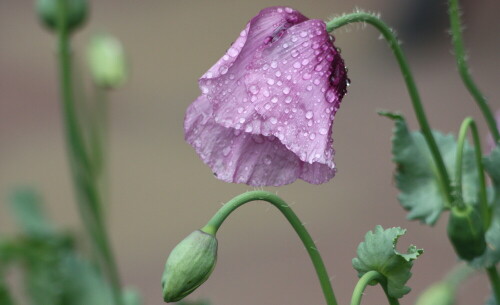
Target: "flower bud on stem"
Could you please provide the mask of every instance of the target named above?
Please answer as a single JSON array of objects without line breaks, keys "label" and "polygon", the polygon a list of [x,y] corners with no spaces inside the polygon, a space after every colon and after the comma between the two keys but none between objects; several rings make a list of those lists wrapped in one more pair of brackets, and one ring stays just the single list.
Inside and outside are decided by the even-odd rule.
[{"label": "flower bud on stem", "polygon": [[[209,221],[201,230],[203,232],[209,235],[215,236],[219,228],[227,217],[236,209],[246,203],[258,200],[267,201],[279,209],[292,226],[303,243],[310,257],[320,282],[327,305],[338,305],[331,285],[329,276],[327,272],[320,254],[313,240],[300,220],[292,210],[288,204],[275,194],[263,191],[251,191],[235,197],[224,205]],[[199,286],[199,285],[192,289],[187,288],[185,292],[177,291],[183,297],[187,296],[193,290]],[[207,264],[203,262],[205,273],[209,274]],[[176,247],[172,252],[173,254],[183,252]],[[193,273],[188,276],[192,277],[202,278]],[[189,243],[189,237],[178,246],[184,243]],[[170,256],[167,262],[167,269],[170,260]],[[185,245],[181,245],[181,249],[185,247]],[[167,279],[164,276],[164,284]],[[201,283],[207,279],[202,279]],[[181,300],[176,297],[175,300]]]}]

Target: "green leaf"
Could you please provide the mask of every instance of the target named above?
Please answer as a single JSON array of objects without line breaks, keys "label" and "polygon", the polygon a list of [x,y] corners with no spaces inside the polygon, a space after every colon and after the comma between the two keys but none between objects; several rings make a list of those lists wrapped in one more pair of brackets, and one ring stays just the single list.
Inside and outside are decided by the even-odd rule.
[{"label": "green leaf", "polygon": [[[397,187],[401,191],[398,198],[402,206],[409,211],[407,218],[411,220],[420,220],[423,224],[434,225],[442,212],[446,207],[447,198],[444,192],[444,188],[426,141],[421,132],[410,132],[403,116],[398,114],[385,112],[378,113],[395,121],[392,143],[393,160],[397,166],[395,177]],[[463,158],[463,197],[466,203],[477,203],[478,183],[477,172],[474,160],[474,151],[466,142]],[[455,177],[454,173],[457,144],[453,135],[445,135],[436,131],[432,131],[451,179]]]},{"label": "green leaf", "polygon": [[25,234],[33,236],[42,236],[51,235],[54,233],[54,229],[45,216],[42,207],[40,196],[31,188],[20,188],[12,193],[10,197],[10,207],[17,222]]},{"label": "green leaf", "polygon": [[490,176],[493,185],[490,192],[492,199],[491,201],[492,217],[490,225],[485,235],[487,246],[486,250],[483,255],[474,259],[471,263],[471,265],[477,268],[487,268],[496,265],[500,260],[500,146],[497,145],[488,157],[484,157],[483,161],[485,170]]},{"label": "green leaf", "polygon": [[357,249],[357,257],[352,260],[353,267],[358,271],[358,278],[370,271],[376,271],[383,275],[387,281],[388,292],[391,297],[400,298],[409,292],[410,288],[405,285],[412,274],[410,270],[413,264],[413,260],[423,253],[423,249],[418,249],[412,245],[408,248],[407,253],[401,253],[396,250],[396,244],[399,237],[405,234],[406,230],[398,227],[392,228],[385,230],[380,226],[376,226],[373,232],[371,230],[366,234],[364,242],[360,243]]}]

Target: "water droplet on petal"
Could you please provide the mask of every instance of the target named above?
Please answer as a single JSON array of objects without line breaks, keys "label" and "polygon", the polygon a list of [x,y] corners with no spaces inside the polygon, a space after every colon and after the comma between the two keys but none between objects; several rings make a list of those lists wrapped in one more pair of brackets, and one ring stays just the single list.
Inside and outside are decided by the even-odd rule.
[{"label": "water droplet on petal", "polygon": [[271,67],[273,68],[277,68],[278,63],[276,61],[272,61],[274,62],[271,62]]},{"label": "water droplet on petal", "polygon": [[327,130],[326,128],[321,128],[320,127],[319,132],[321,135],[326,135],[328,131]]},{"label": "water droplet on petal", "polygon": [[295,62],[293,65],[294,68],[299,69],[301,66],[302,65],[298,62]]},{"label": "water droplet on petal", "polygon": [[310,139],[313,140],[315,139],[315,134],[313,133],[312,132],[309,136]]},{"label": "water droplet on petal", "polygon": [[278,120],[276,119],[278,118],[272,117],[270,119],[271,124],[273,124],[273,125],[277,123]]},{"label": "water droplet on petal", "polygon": [[270,78],[270,79],[267,80],[267,83],[270,85],[274,85],[275,81],[275,80]]},{"label": "water droplet on petal", "polygon": [[229,155],[231,151],[231,147],[229,146],[227,147],[225,147],[222,152],[224,156],[228,156]]},{"label": "water droplet on petal", "polygon": [[307,32],[306,31],[302,31],[300,34],[301,37],[306,37],[307,36]]},{"label": "water droplet on petal", "polygon": [[273,103],[277,103],[278,102],[278,98],[276,96],[272,98],[271,101]]},{"label": "water droplet on petal", "polygon": [[300,52],[297,50],[295,49],[291,51],[291,55],[294,59],[295,58],[300,55]]},{"label": "water droplet on petal", "polygon": [[335,92],[333,89],[329,89],[325,94],[325,99],[326,97],[327,102],[332,103],[334,103],[337,99]]},{"label": "water droplet on petal", "polygon": [[271,105],[267,103],[266,103],[264,107],[267,111],[268,110],[271,108]]},{"label": "water droplet on petal", "polygon": [[304,80],[307,80],[311,78],[313,76],[309,73],[304,73],[302,77]]},{"label": "water droplet on petal", "polygon": [[313,116],[313,112],[311,111],[307,111],[305,115],[307,119],[311,119]]},{"label": "water droplet on petal", "polygon": [[285,94],[289,94],[291,89],[289,87],[285,87],[283,90],[284,95]]},{"label": "water droplet on petal", "polygon": [[238,50],[232,47],[226,52],[232,57],[236,57],[239,53]]},{"label": "water droplet on petal", "polygon": [[251,85],[249,89],[251,93],[255,95],[258,94],[259,90],[260,91],[259,87],[255,86],[257,85]]},{"label": "water droplet on petal", "polygon": [[237,111],[239,111],[237,112],[241,114],[244,110],[244,108],[242,107],[238,107]]},{"label": "water droplet on petal", "polygon": [[223,65],[219,68],[219,72],[223,75],[227,73],[228,71],[228,67],[224,65]]},{"label": "water droplet on petal", "polygon": [[239,122],[242,124],[246,121],[245,118],[241,118],[240,117]]},{"label": "water droplet on petal", "polygon": [[291,96],[287,96],[284,101],[286,101],[284,102],[288,104],[292,101],[292,97]]}]

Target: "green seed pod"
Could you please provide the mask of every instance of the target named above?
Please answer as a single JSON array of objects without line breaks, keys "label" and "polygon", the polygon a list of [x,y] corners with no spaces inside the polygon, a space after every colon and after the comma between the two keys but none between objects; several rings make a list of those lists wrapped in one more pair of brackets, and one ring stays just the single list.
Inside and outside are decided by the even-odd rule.
[{"label": "green seed pod", "polygon": [[87,59],[93,81],[99,86],[106,88],[113,88],[123,84],[127,77],[127,70],[124,52],[120,41],[114,37],[108,35],[100,34],[92,37],[87,49]]},{"label": "green seed pod", "polygon": [[486,249],[485,233],[483,221],[480,215],[476,209],[469,205],[464,208],[452,207],[447,228],[448,236],[456,252],[460,258],[469,261],[483,254]]},{"label": "green seed pod", "polygon": [[[66,2],[67,14],[66,23],[67,21],[66,27],[67,25],[69,31],[75,30],[84,23],[87,17],[88,13],[88,4],[86,0],[62,0]],[[58,22],[58,3],[60,0],[36,0],[36,10],[38,13],[39,17],[46,27],[52,30],[57,30]]]},{"label": "green seed pod", "polygon": [[217,240],[214,235],[209,234],[199,230],[192,233],[179,243],[172,251],[168,257],[162,279],[163,297],[166,302],[176,302],[181,300],[192,292],[207,280],[215,266],[217,255]]},{"label": "green seed pod", "polygon": [[439,282],[432,285],[423,292],[418,298],[415,305],[451,305],[455,304],[455,290],[449,283],[445,282]]}]

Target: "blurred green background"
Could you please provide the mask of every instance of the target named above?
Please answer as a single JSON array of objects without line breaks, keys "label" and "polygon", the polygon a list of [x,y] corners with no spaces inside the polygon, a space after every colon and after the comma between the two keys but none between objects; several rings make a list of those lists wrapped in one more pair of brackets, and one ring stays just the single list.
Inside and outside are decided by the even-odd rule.
[{"label": "blurred green background", "polygon": [[[124,43],[131,68],[130,80],[124,87],[111,94],[110,166],[110,232],[124,283],[138,288],[145,296],[146,304],[162,304],[160,279],[166,257],[177,242],[206,222],[224,201],[252,187],[218,182],[183,138],[184,109],[199,95],[197,80],[225,51],[251,17],[264,7],[276,5],[291,6],[311,18],[323,19],[358,8],[379,12],[399,33],[419,87],[432,127],[445,132],[456,132],[463,117],[471,115],[480,121],[480,129],[486,137],[486,129],[479,112],[457,75],[447,33],[445,1],[429,0],[241,1],[147,0],[143,1],[91,0],[91,15],[87,26],[74,35],[75,56],[83,63],[84,48],[92,33],[104,31],[117,36]],[[392,174],[394,169],[390,154],[391,122],[376,115],[378,109],[398,110],[406,114],[411,126],[417,127],[400,72],[388,48],[373,28],[354,25],[336,31],[336,45],[341,48],[352,83],[335,120],[334,135],[338,173],[330,183],[318,186],[300,182],[280,188],[271,188],[291,204],[317,242],[331,276],[339,303],[347,304],[358,276],[350,265],[358,244],[375,225],[406,227],[410,231],[401,241],[401,250],[411,243],[427,250],[415,264],[409,285],[414,289],[401,303],[410,305],[427,285],[441,278],[457,261],[445,236],[446,214],[433,229],[405,220],[405,212],[398,204]],[[0,0],[0,197],[4,202],[10,189],[20,184],[34,185],[43,193],[50,214],[59,224],[82,234],[67,166],[59,108],[55,56],[55,38],[38,24],[31,1]],[[324,300],[311,263],[299,240],[281,215],[267,204],[253,203],[242,208],[225,223],[220,232],[218,265],[210,279],[189,298],[210,298],[214,305],[239,304],[323,304]],[[497,17],[500,7],[498,1],[463,1],[467,28],[465,34],[473,74],[494,109],[500,108],[499,72],[500,24]],[[484,275],[472,277],[465,285],[462,304],[481,304],[490,290]],[[367,289],[364,302],[378,304],[386,302],[380,288]],[[0,231],[14,232],[13,224],[3,204],[0,208]]]}]

